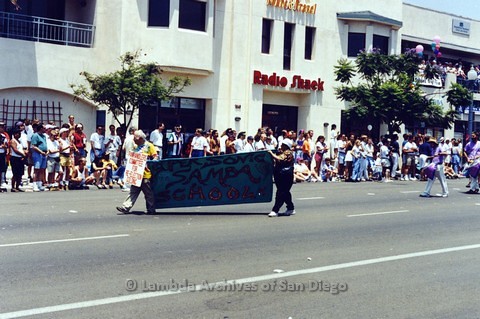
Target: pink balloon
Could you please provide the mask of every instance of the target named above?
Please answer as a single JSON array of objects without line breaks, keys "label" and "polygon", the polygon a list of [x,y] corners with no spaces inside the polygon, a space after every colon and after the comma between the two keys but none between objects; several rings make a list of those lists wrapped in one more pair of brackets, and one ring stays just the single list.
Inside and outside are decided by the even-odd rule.
[{"label": "pink balloon", "polygon": [[442,55],[442,53],[440,52],[439,53],[438,51],[437,56],[439,59]]},{"label": "pink balloon", "polygon": [[424,47],[421,45],[417,45],[415,49],[416,53],[419,53],[424,51]]},{"label": "pink balloon", "polygon": [[435,48],[438,49],[440,48],[440,45],[438,44],[436,44]]},{"label": "pink balloon", "polygon": [[440,36],[436,35],[433,39],[433,41],[437,44],[438,44],[442,41],[441,40]]}]

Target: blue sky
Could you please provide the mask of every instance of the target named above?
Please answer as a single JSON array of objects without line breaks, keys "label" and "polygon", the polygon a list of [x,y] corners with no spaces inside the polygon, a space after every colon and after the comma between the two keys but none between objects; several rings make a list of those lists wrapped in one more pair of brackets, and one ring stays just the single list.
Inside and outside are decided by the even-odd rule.
[{"label": "blue sky", "polygon": [[458,0],[454,1],[442,0],[403,0],[404,3],[408,3],[427,8],[449,13],[478,20],[480,20],[480,0]]}]

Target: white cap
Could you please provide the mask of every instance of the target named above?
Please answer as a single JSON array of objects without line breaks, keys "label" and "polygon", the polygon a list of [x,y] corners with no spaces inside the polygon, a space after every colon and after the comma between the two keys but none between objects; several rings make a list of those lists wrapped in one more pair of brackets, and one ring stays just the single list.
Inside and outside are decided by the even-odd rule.
[{"label": "white cap", "polygon": [[61,128],[59,132],[59,134],[61,134],[65,132],[68,132],[70,130],[66,128]]},{"label": "white cap", "polygon": [[292,140],[288,138],[286,138],[282,140],[282,145],[286,145],[289,149],[291,149],[293,144]]},{"label": "white cap", "polygon": [[136,130],[134,134],[134,136],[139,138],[146,139],[146,134],[141,130]]}]

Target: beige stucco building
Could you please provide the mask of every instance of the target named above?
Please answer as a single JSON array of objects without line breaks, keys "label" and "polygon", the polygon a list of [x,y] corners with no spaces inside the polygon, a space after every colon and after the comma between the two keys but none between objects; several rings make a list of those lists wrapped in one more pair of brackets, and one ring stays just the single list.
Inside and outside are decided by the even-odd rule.
[{"label": "beige stucco building", "polygon": [[[432,37],[438,34],[442,37],[443,58],[480,63],[480,22],[405,4],[398,0],[388,0],[374,3],[370,1],[266,0],[182,0],[158,1],[149,0],[79,1],[64,1],[63,6],[49,7],[39,0],[17,12],[9,0],[1,0],[0,5],[0,46],[4,49],[0,63],[0,100],[3,104],[3,112],[0,117],[10,125],[19,118],[38,117],[45,121],[66,122],[68,114],[75,114],[77,122],[83,122],[88,132],[93,132],[95,124],[112,124],[112,117],[86,101],[74,102],[70,84],[82,82],[80,71],[86,71],[99,74],[119,69],[119,55],[128,51],[143,50],[145,61],[154,61],[162,67],[165,76],[180,75],[191,77],[193,83],[173,101],[160,103],[135,115],[135,124],[147,130],[153,129],[158,121],[166,122],[168,128],[179,122],[191,133],[196,127],[215,128],[221,131],[229,127],[252,134],[261,126],[269,126],[275,129],[313,129],[316,135],[326,135],[332,124],[342,124],[341,110],[349,106],[336,99],[334,92],[335,82],[333,67],[339,58],[353,58],[360,48],[380,47],[390,54],[398,54],[413,44],[422,43],[427,50]],[[417,22],[420,15],[433,22],[419,26]],[[452,29],[459,19],[468,30]],[[365,130],[367,123],[362,123],[358,129]]]}]

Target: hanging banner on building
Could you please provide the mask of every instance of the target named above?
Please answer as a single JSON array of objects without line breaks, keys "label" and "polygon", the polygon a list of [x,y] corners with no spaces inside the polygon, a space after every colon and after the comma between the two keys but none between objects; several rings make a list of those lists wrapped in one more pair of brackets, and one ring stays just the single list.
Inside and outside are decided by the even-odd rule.
[{"label": "hanging banner on building", "polygon": [[133,152],[129,152],[129,158],[125,170],[125,183],[133,185],[140,187],[142,182],[143,176],[147,161],[148,155],[146,154]]},{"label": "hanging banner on building", "polygon": [[273,167],[273,160],[269,152],[263,151],[187,159],[169,159],[158,161],[148,161],[147,164],[152,173],[151,185],[155,196],[155,208],[185,207],[194,206],[226,205],[265,202],[270,202],[272,198],[273,185],[272,181]]}]

